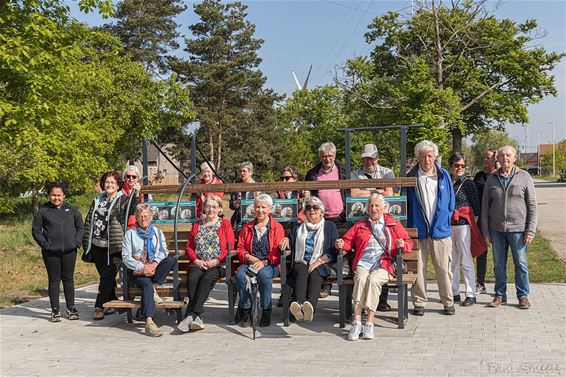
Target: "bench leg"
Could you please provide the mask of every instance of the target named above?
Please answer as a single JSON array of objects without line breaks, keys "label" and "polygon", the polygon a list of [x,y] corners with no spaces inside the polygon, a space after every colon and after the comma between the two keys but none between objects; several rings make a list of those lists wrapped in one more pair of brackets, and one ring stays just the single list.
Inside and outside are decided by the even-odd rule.
[{"label": "bench leg", "polygon": [[291,295],[291,287],[285,284],[284,283],[281,289],[281,298],[283,313],[283,318],[284,326],[287,327],[289,326],[289,311]]},{"label": "bench leg", "polygon": [[128,323],[132,324],[133,322],[133,314],[132,309],[127,309],[127,323]]},{"label": "bench leg", "polygon": [[405,318],[405,308],[406,304],[405,299],[405,295],[406,287],[403,285],[398,285],[397,287],[398,293],[397,291],[398,311],[398,326],[399,330],[404,328]]},{"label": "bench leg", "polygon": [[339,294],[339,327],[344,329],[345,325],[346,297],[346,295],[345,286],[343,284],[339,285],[338,284]]},{"label": "bench leg", "polygon": [[234,326],[235,322],[235,302],[236,296],[235,298],[236,293],[234,287],[234,285],[231,279],[227,279],[228,297],[229,311],[228,316],[229,314],[229,324]]},{"label": "bench leg", "polygon": [[408,320],[409,317],[408,312],[408,285],[405,285],[404,290],[404,295],[405,307],[404,305],[405,313],[405,320]]},{"label": "bench leg", "polygon": [[353,313],[353,284],[351,284],[346,286],[346,292],[345,313],[345,320],[348,321],[352,319]]}]

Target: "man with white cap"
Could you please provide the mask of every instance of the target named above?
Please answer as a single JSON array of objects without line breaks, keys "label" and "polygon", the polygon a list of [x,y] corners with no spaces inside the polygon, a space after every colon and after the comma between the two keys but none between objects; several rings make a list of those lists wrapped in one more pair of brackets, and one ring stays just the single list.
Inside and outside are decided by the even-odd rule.
[{"label": "man with white cap", "polygon": [[[365,144],[362,149],[361,155],[362,165],[360,169],[351,172],[350,179],[354,180],[359,179],[378,179],[387,178],[385,179],[396,178],[392,170],[379,165],[379,152],[375,144]],[[393,187],[381,188],[351,189],[351,197],[369,197],[374,192],[379,193],[385,196],[389,196],[393,195]],[[381,291],[377,308],[378,311],[390,311],[391,307],[387,302],[389,289],[387,285],[384,285]]]},{"label": "man with white cap", "polygon": [[[379,158],[380,160],[379,152],[375,144],[365,144],[362,149],[361,155],[362,163],[362,167],[359,169],[351,172],[350,179],[391,179],[396,177],[391,169],[379,165]],[[372,192],[376,192],[385,196],[389,196],[393,195],[393,187],[386,187],[384,188],[375,188],[359,189],[353,188],[351,191],[351,197],[369,197]]]}]

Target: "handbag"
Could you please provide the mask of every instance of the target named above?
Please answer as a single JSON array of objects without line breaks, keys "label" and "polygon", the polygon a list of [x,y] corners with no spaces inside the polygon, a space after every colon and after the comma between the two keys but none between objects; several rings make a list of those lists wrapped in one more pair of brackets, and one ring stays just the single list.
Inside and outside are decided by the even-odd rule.
[{"label": "handbag", "polygon": [[[378,242],[385,252],[389,256],[392,261],[393,271],[394,269],[394,272],[395,276],[398,270],[397,267],[397,258],[393,258],[391,255],[390,251],[387,249],[386,244],[383,244],[378,237],[377,238],[373,232],[373,227],[371,227],[371,233],[375,240]],[[408,273],[408,267],[405,261],[402,260],[402,266],[401,266],[403,274]],[[402,255],[402,251],[400,247],[397,254]]]},{"label": "handbag", "polygon": [[85,250],[82,255],[81,258],[82,261],[86,263],[94,263],[93,257],[93,253],[92,252],[88,252]]}]

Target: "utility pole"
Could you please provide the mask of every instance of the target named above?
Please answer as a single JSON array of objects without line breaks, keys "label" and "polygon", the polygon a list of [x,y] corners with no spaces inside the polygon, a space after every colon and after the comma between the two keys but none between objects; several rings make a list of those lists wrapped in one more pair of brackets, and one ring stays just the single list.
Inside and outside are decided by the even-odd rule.
[{"label": "utility pole", "polygon": [[537,136],[537,170],[539,177],[541,174],[541,165],[540,146],[540,133],[538,133]]},{"label": "utility pole", "polygon": [[555,166],[555,149],[556,145],[555,128],[555,123],[553,122],[551,122],[552,126],[553,142],[553,177],[556,177]]}]

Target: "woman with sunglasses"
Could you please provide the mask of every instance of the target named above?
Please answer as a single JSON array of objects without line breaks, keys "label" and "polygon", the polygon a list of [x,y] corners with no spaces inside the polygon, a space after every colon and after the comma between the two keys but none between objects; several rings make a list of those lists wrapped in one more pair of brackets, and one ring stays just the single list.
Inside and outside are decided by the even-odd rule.
[{"label": "woman with sunglasses", "polygon": [[[122,174],[123,185],[122,186],[122,191],[127,198],[131,195],[132,191],[138,183],[140,178],[140,173],[138,168],[134,165],[128,165],[124,170]],[[135,228],[136,226],[136,219],[135,215],[131,215],[128,219],[128,229]],[[140,200],[143,204],[143,196],[140,196]]]},{"label": "woman with sunglasses", "polygon": [[306,217],[303,223],[296,226],[290,234],[290,240],[284,239],[281,246],[284,250],[289,245],[291,249],[291,264],[288,285],[293,289],[295,299],[290,306],[290,311],[296,320],[312,321],[317,305],[322,283],[330,274],[329,263],[334,261],[336,253],[335,245],[338,235],[336,225],[330,221],[325,221],[324,216],[325,207],[321,200],[314,195],[306,199],[304,212]]},{"label": "woman with sunglasses", "polygon": [[[482,248],[485,252],[485,245],[482,240],[481,234],[477,224],[478,217],[480,213],[480,200],[476,186],[473,181],[465,177],[466,158],[462,153],[454,152],[449,159],[450,170],[455,196],[455,210],[452,219],[452,262],[451,266],[452,272],[452,289],[455,303],[460,301],[462,306],[470,306],[476,303],[475,272],[472,249],[473,244],[475,249]],[[466,299],[461,303],[460,292],[460,264],[462,267],[466,292]]]},{"label": "woman with sunglasses", "polygon": [[[274,199],[297,199],[299,206],[298,205],[299,211],[297,216],[299,223],[305,221],[305,216],[302,208],[304,199],[304,190],[298,191],[277,191],[272,195]],[[296,182],[298,177],[297,171],[294,167],[290,166],[285,166],[281,171],[279,180],[282,182]]]}]

